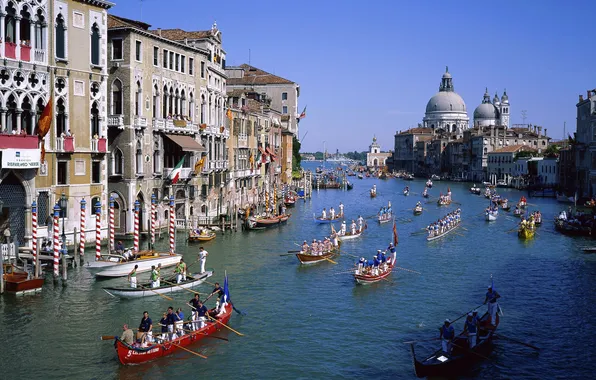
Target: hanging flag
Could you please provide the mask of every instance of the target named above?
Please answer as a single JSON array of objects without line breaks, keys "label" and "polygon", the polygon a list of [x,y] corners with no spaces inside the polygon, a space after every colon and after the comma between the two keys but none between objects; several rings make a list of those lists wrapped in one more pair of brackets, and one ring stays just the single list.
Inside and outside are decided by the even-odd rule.
[{"label": "hanging flag", "polygon": [[202,170],[204,164],[205,158],[205,156],[204,156],[200,158],[202,159],[197,160],[195,164],[194,169],[195,175],[198,175]]},{"label": "hanging flag", "polygon": [[306,117],[306,105],[304,109],[305,110],[303,110],[298,119],[302,119]]},{"label": "hanging flag", "polygon": [[50,96],[49,100],[41,114],[37,126],[37,134],[39,138],[39,142],[41,145],[41,157],[40,159],[41,163],[45,163],[45,145],[43,141],[44,138],[50,130],[52,118],[52,97]]},{"label": "hanging flag", "polygon": [[172,183],[172,184],[176,184],[180,178],[182,166],[184,161],[184,157],[183,157],[172,171],[170,174],[169,178],[171,179]]},{"label": "hanging flag", "polygon": [[253,172],[254,168],[254,157],[252,152],[250,152],[249,160],[251,173]]},{"label": "hanging flag", "polygon": [[393,225],[393,242],[394,246],[397,246],[398,244],[398,236],[397,232],[395,219],[394,218]]},{"label": "hanging flag", "polygon": [[232,112],[231,109],[228,109],[226,113],[227,118],[231,121],[233,118]]}]

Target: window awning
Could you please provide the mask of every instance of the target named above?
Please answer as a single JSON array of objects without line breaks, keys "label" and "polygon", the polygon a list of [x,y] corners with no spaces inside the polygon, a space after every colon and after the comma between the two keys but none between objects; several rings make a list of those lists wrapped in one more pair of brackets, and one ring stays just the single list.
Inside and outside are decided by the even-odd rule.
[{"label": "window awning", "polygon": [[190,136],[180,135],[165,134],[170,140],[180,147],[183,151],[192,152],[206,152],[206,148],[204,147]]}]

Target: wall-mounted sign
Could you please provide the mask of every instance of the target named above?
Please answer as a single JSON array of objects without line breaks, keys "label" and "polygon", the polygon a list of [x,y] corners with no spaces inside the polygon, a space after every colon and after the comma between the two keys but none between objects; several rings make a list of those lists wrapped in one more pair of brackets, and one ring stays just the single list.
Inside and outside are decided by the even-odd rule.
[{"label": "wall-mounted sign", "polygon": [[36,149],[2,149],[2,168],[9,169],[9,168],[16,169],[21,169],[40,168],[40,150]]}]

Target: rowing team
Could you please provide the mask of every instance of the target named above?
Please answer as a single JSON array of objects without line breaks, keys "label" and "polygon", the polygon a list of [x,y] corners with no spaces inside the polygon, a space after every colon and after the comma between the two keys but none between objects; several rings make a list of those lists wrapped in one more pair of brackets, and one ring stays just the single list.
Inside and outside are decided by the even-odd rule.
[{"label": "rowing team", "polygon": [[496,206],[490,205],[492,206],[487,207],[485,211],[487,214],[490,213],[497,213],[498,211],[498,207]]},{"label": "rowing team", "polygon": [[[394,243],[390,243],[387,250],[385,251],[377,250],[377,254],[370,260],[366,260],[363,256],[359,259],[358,266],[354,274],[361,275],[368,275],[377,276],[386,272],[389,268],[389,266],[394,266],[396,259],[396,250],[393,244]],[[386,251],[389,251],[391,252],[391,257],[387,258]]]},{"label": "rowing team", "polygon": [[318,256],[322,255],[325,253],[329,252],[335,248],[333,247],[338,247],[339,243],[337,237],[333,236],[333,242],[329,237],[325,237],[323,241],[315,239],[314,238],[310,246],[305,239],[301,247],[301,254],[308,254]]},{"label": "rowing team", "polygon": [[[365,219],[360,216],[358,218],[358,229],[356,223],[353,219],[351,225],[351,235],[355,235],[363,230],[364,224],[364,220]],[[347,226],[345,220],[341,223],[339,234],[339,236],[345,236],[347,231]]]},{"label": "rowing team", "polygon": [[330,208],[329,213],[329,218],[327,218],[327,213],[326,208],[324,208],[321,214],[321,219],[326,220],[324,219],[328,219],[332,220],[336,218],[336,216],[339,218],[344,216],[344,206],[342,202],[340,202],[339,207],[339,214],[336,214],[336,213],[333,207]]},{"label": "rowing team", "polygon": [[390,203],[388,207],[381,207],[378,214],[379,216],[383,216],[387,214],[390,215],[392,214],[392,209]]},{"label": "rowing team", "polygon": [[[149,346],[153,343],[162,343],[176,339],[190,332],[196,331],[205,327],[209,319],[213,320],[219,318],[226,310],[227,303],[224,297],[225,292],[218,283],[215,283],[215,287],[209,296],[203,301],[200,300],[198,293],[186,304],[191,307],[191,316],[184,322],[184,313],[180,307],[174,313],[174,308],[170,306],[159,321],[159,326],[161,326],[161,334],[153,336],[153,322],[146,310],[144,314],[137,331],[136,340],[133,334],[133,330],[129,328],[126,323],[123,327],[123,331],[120,340],[132,347],[145,347]],[[213,295],[217,296],[216,306],[212,309],[208,310],[205,304]]]},{"label": "rowing team", "polygon": [[460,223],[461,219],[461,209],[458,208],[441,219],[429,225],[426,229],[428,232],[430,237],[436,236],[441,234],[454,227]]}]

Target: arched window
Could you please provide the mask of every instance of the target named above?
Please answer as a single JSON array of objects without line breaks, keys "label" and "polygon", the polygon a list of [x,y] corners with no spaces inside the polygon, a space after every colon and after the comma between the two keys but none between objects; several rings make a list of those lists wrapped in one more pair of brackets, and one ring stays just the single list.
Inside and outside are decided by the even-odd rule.
[{"label": "arched window", "polygon": [[7,105],[6,122],[6,133],[12,133],[17,134],[17,115],[16,111],[17,107],[15,96],[11,94],[8,99],[6,105]]},{"label": "arched window", "polygon": [[22,103],[21,107],[22,111],[21,116],[21,130],[25,130],[27,134],[33,134],[32,116],[32,105],[28,97],[25,97]]},{"label": "arched window", "polygon": [[174,95],[173,90],[174,89],[170,88],[169,95],[169,115],[175,116],[174,107]]},{"label": "arched window", "polygon": [[136,174],[138,175],[142,175],[143,173],[143,157],[142,146],[140,141],[137,141],[136,148],[136,161],[135,159],[136,167]]},{"label": "arched window", "polygon": [[200,120],[201,124],[204,124],[205,122],[206,103],[204,95],[201,95],[201,111]]},{"label": "arched window", "polygon": [[180,113],[183,117],[184,116],[186,115],[186,95],[184,90],[182,90],[180,96]]},{"label": "arched window", "polygon": [[100,131],[99,114],[99,110],[97,102],[93,102],[91,110],[91,137],[92,135],[94,139],[95,137],[96,136],[100,137]]},{"label": "arched window", "polygon": [[122,109],[122,82],[118,79],[116,79],[112,84],[112,114],[115,115],[121,115],[123,110]]},{"label": "arched window", "polygon": [[153,91],[153,95],[152,102],[153,100],[152,109],[152,116],[153,118],[157,118],[158,116],[159,104],[158,106],[159,98],[159,91],[157,85],[154,85]]},{"label": "arched window", "polygon": [[62,14],[59,14],[56,19],[55,34],[55,38],[56,58],[66,59],[66,51],[65,47],[66,43],[66,24]]},{"label": "arched window", "polygon": [[61,98],[57,101],[56,118],[56,136],[60,136],[65,133],[67,129],[66,124],[66,111],[65,102],[63,98]]},{"label": "arched window", "polygon": [[178,115],[180,114],[179,102],[180,98],[180,94],[178,89],[176,89],[174,96],[174,110],[173,114],[177,116]]},{"label": "arched window", "polygon": [[214,107],[213,101],[213,97],[211,96],[209,96],[209,104],[207,122],[209,124],[211,124],[213,119],[213,105]]},{"label": "arched window", "polygon": [[193,113],[194,103],[194,99],[192,91],[189,95],[188,110],[188,118],[192,121],[193,121],[193,117],[194,111]]},{"label": "arched window", "polygon": [[457,128],[456,124],[453,124],[452,127],[452,132],[455,133],[457,129]]},{"label": "arched window", "polygon": [[41,9],[38,9],[34,26],[35,40],[35,49],[45,49],[45,43],[46,23],[45,18]]},{"label": "arched window", "polygon": [[113,174],[118,175],[122,175],[123,173],[123,169],[124,163],[122,151],[118,148],[116,148],[113,153],[112,156],[112,160]]},{"label": "arched window", "polygon": [[16,38],[16,10],[13,4],[9,3],[5,8],[6,14],[5,19],[5,23],[4,27],[5,29],[4,33],[6,42],[15,44],[17,43]]},{"label": "arched window", "polygon": [[20,40],[21,44],[24,44],[30,47],[31,43],[31,14],[27,7],[23,7],[20,13],[21,17],[20,24]]},{"label": "arched window", "polygon": [[161,156],[158,142],[154,142],[153,159],[153,172],[156,173],[160,173],[161,169]]},{"label": "arched window", "polygon": [[91,61],[92,65],[100,65],[100,37],[99,26],[95,22],[92,27],[91,40]]},{"label": "arched window", "polygon": [[166,86],[164,86],[163,91],[163,93],[162,118],[165,118],[169,116],[168,107],[168,90]]},{"label": "arched window", "polygon": [[45,108],[44,100],[40,97],[41,98],[38,98],[36,105],[35,117],[34,122],[34,126],[37,125],[42,113]]},{"label": "arched window", "polygon": [[136,117],[141,115],[142,101],[142,90],[140,81],[137,81],[136,85],[137,87],[135,95],[135,113]]}]

